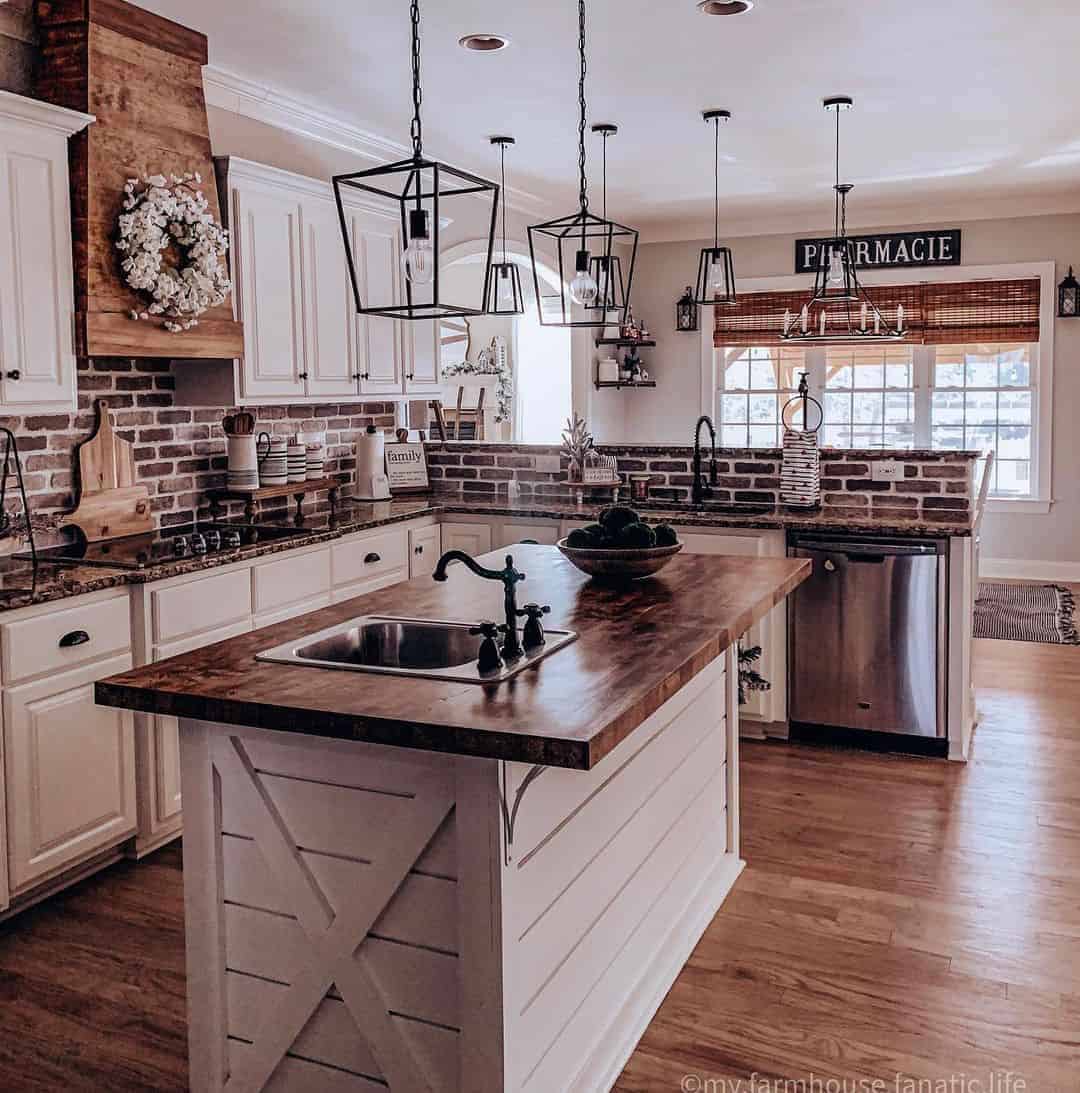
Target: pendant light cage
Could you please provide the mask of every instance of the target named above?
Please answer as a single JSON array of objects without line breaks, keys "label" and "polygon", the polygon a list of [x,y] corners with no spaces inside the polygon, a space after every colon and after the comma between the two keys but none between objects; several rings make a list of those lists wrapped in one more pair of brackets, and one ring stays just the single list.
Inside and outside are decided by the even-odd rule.
[{"label": "pendant light cage", "polygon": [[[621,258],[618,254],[607,255],[594,255],[590,261],[590,273],[597,285],[597,300],[588,310],[605,312],[616,311],[625,314],[630,303],[623,274]],[[592,132],[601,135],[603,139],[602,174],[602,218],[607,219],[607,140],[618,133],[618,127],[610,123],[600,123],[592,126]]]},{"label": "pendant light cage", "polygon": [[723,109],[711,109],[703,112],[703,120],[714,125],[714,245],[701,249],[693,301],[700,306],[732,306],[737,303],[735,273],[731,248],[720,243],[719,232],[719,133],[721,125],[729,122],[732,116],[730,111]]},{"label": "pendant light cage", "polygon": [[501,239],[501,259],[491,262],[486,312],[490,315],[516,315],[524,313],[524,303],[519,270],[516,264],[508,260],[506,237],[506,172],[505,163],[506,149],[516,143],[512,136],[495,136],[490,138],[491,144],[500,148]]},{"label": "pendant light cage", "polygon": [[[500,186],[477,175],[423,155],[419,0],[410,4],[413,113],[411,127],[412,157],[363,171],[337,175],[332,180],[357,314],[408,320],[422,320],[484,314],[489,294]],[[464,293],[469,299],[448,300],[441,279],[442,229],[446,223],[474,220],[479,207],[489,239],[482,283]],[[393,239],[393,275],[387,278],[388,247],[381,244],[384,238]]]},{"label": "pendant light cage", "polygon": [[[639,239],[637,230],[590,211],[587,189],[586,148],[587,103],[585,94],[586,64],[586,0],[579,0],[579,124],[578,128],[579,208],[572,214],[528,227],[530,254],[539,320],[542,326],[581,328],[602,328],[624,322],[629,306]],[[559,289],[548,289],[540,275],[538,261],[545,262],[547,253],[554,254]],[[580,279],[595,285],[595,295],[579,302],[572,294],[572,284]],[[622,267],[623,256],[626,260],[625,280]]]},{"label": "pendant light cage", "polygon": [[831,236],[815,240],[814,281],[813,291],[799,315],[785,314],[781,340],[803,343],[854,344],[903,341],[907,336],[903,328],[903,310],[898,306],[895,323],[888,322],[883,311],[874,303],[858,279],[856,246],[846,231],[846,201],[854,185],[840,182],[839,157],[840,114],[853,108],[853,100],[848,96],[833,96],[822,101],[824,108],[835,112],[834,232]]}]

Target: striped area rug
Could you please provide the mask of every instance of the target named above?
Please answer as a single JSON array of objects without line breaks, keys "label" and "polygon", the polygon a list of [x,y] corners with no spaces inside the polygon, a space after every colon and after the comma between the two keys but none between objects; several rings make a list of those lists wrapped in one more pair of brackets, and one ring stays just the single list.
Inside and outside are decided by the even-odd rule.
[{"label": "striped area rug", "polygon": [[1074,617],[1074,601],[1072,593],[1066,588],[1057,585],[1017,584],[998,582],[980,582],[974,615],[974,637],[981,638],[1059,644],[1080,644]]}]

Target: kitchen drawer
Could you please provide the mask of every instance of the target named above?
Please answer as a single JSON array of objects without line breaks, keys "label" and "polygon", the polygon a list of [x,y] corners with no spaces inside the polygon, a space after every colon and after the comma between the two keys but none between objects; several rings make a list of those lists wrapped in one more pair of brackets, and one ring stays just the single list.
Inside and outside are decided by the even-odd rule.
[{"label": "kitchen drawer", "polygon": [[500,547],[512,546],[527,539],[532,540],[540,544],[553,545],[559,540],[559,525],[554,522],[539,524],[514,522],[502,524],[501,533]]},{"label": "kitchen drawer", "polygon": [[324,547],[317,550],[305,552],[290,552],[271,561],[258,564],[253,569],[253,611],[258,615],[291,605],[302,604],[328,594],[330,587],[330,550]]},{"label": "kitchen drawer", "polygon": [[132,646],[129,599],[126,593],[106,600],[52,611],[0,626],[0,641],[3,653],[3,681],[8,686],[21,680],[71,668],[106,655],[127,651]]},{"label": "kitchen drawer", "polygon": [[251,579],[249,570],[243,569],[201,577],[162,589],[153,589],[151,593],[153,641],[156,645],[172,642],[188,636],[223,627],[250,617],[251,613]]},{"label": "kitchen drawer", "polygon": [[376,578],[380,578],[399,570],[408,573],[408,533],[403,527],[352,539],[345,539],[333,544],[331,550],[332,586],[336,595],[339,589]]},{"label": "kitchen drawer", "polygon": [[409,572],[407,568],[402,568],[382,573],[374,577],[348,585],[337,587],[332,591],[331,602],[335,604],[359,596],[364,595],[409,579]]},{"label": "kitchen drawer", "polygon": [[437,523],[426,527],[414,529],[409,532],[409,561],[410,577],[429,575],[433,571],[441,552],[441,530]]},{"label": "kitchen drawer", "polygon": [[291,604],[277,610],[255,616],[254,621],[254,629],[260,629],[271,626],[283,621],[325,608],[331,604],[331,595],[329,591],[325,591],[318,596],[296,603]]}]

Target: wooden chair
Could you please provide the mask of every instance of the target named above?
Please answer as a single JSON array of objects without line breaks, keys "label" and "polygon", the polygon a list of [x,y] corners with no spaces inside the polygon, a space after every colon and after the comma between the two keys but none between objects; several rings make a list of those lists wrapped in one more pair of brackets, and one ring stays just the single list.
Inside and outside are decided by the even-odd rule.
[{"label": "wooden chair", "polygon": [[[456,408],[446,408],[439,405],[442,417],[441,423],[445,426],[447,439],[484,441],[485,437],[484,410],[486,391],[483,387],[479,388],[477,405],[471,408],[463,406],[465,387],[458,386]],[[439,421],[439,410],[436,410],[436,420]]]}]

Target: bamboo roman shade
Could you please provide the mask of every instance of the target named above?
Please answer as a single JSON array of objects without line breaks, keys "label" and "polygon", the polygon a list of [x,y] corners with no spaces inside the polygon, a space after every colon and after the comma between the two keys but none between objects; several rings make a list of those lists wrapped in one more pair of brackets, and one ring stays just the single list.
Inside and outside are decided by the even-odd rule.
[{"label": "bamboo roman shade", "polygon": [[[866,287],[867,295],[892,322],[898,303],[904,306],[904,323],[910,344],[947,344],[981,342],[1035,342],[1039,340],[1040,314],[1040,281],[1036,278],[1004,280],[913,284]],[[797,317],[809,296],[805,291],[740,294],[734,307],[715,307],[714,345],[720,346],[766,346],[779,344],[785,310]],[[838,312],[843,305],[833,305],[829,310]],[[857,315],[859,305],[851,305]]]}]

